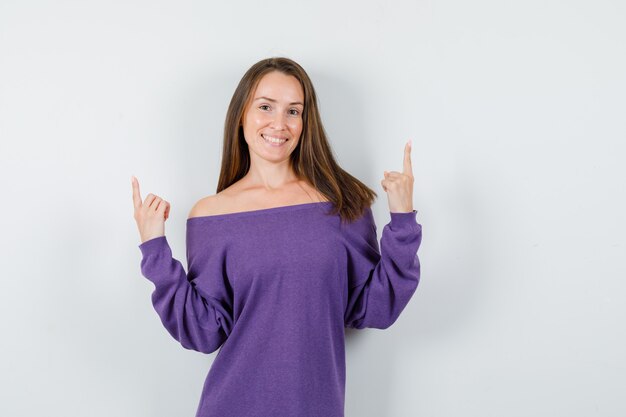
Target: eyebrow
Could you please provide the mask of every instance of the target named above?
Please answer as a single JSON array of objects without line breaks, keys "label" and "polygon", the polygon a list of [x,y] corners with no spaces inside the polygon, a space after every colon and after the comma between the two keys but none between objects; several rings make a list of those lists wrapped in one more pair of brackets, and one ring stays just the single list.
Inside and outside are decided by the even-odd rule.
[{"label": "eyebrow", "polygon": [[[258,97],[253,100],[255,101],[263,99],[272,102],[278,102],[274,99],[272,99],[267,97],[261,96],[263,97]],[[293,103],[289,103],[289,105],[300,105],[304,106],[305,105],[301,102],[291,102]]]}]

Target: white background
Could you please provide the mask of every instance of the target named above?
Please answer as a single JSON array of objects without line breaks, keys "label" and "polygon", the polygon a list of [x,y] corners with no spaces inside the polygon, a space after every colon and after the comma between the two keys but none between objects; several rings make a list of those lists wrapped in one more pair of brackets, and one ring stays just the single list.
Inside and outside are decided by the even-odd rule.
[{"label": "white background", "polygon": [[380,184],[384,170],[401,170],[404,142],[413,138],[414,201],[423,230],[421,284],[396,324],[386,330],[349,331],[347,351],[346,417],[415,416],[626,416],[625,236],[626,182],[626,7],[622,1],[492,0],[302,2],[0,1],[0,184],[2,192],[0,416],[194,416],[206,373],[215,356],[184,350],[163,328],[149,300],[153,285],[140,274],[139,235],[133,217],[130,175],[139,177],[143,199],[150,191],[169,200],[173,208],[165,229],[177,259],[185,260],[185,219],[193,202],[216,191],[226,107],[240,78],[253,63],[268,56],[285,55],[299,62],[310,75],[318,93],[323,120],[340,164],[379,194],[374,210],[379,232],[389,219],[387,197]]}]

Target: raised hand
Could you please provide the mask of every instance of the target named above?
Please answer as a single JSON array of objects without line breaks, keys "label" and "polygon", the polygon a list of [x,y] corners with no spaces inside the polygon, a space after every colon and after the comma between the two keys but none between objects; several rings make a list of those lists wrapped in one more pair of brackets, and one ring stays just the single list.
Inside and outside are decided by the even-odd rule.
[{"label": "raised hand", "polygon": [[132,176],[131,180],[133,193],[132,191],[134,210],[134,217],[137,223],[142,243],[146,241],[157,237],[164,236],[164,224],[169,216],[170,206],[168,202],[157,196],[150,193],[142,203],[139,186],[137,178]]},{"label": "raised hand", "polygon": [[413,212],[413,188],[414,180],[410,156],[411,146],[411,141],[407,141],[404,149],[403,172],[391,171],[384,171],[384,178],[381,182],[382,187],[387,194],[390,212]]}]

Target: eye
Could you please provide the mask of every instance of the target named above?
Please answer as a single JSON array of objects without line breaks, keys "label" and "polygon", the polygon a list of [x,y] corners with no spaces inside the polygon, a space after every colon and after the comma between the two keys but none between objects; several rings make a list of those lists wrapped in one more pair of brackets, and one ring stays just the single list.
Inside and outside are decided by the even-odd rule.
[{"label": "eye", "polygon": [[263,105],[259,106],[259,108],[268,107],[270,106],[267,105]]},{"label": "eye", "polygon": [[296,112],[291,114],[298,115],[299,113],[300,112],[296,109],[292,109],[291,110]]}]

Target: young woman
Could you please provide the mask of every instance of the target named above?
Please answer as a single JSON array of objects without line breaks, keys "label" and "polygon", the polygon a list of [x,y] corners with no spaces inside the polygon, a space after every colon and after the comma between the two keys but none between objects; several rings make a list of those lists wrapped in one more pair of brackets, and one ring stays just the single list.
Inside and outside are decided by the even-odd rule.
[{"label": "young woman", "polygon": [[221,170],[216,194],[201,199],[192,207],[187,220],[187,272],[173,256],[164,233],[164,223],[169,216],[170,203],[151,193],[142,202],[137,178],[132,178],[134,213],[141,239],[141,273],[155,285],[151,300],[165,328],[183,347],[208,354],[220,349],[208,373],[197,410],[197,417],[262,417],[279,416],[302,417],[344,417],[345,371],[344,327],[386,329],[394,323],[418,287],[421,266],[417,254],[422,234],[412,202],[413,180],[409,143],[405,146],[403,172],[385,172],[381,184],[388,197],[390,222],[384,227],[379,247],[371,205],[377,193],[337,165],[323,127],[312,82],[303,68],[291,59],[276,57],[257,62],[244,75],[234,93],[226,116]]}]

